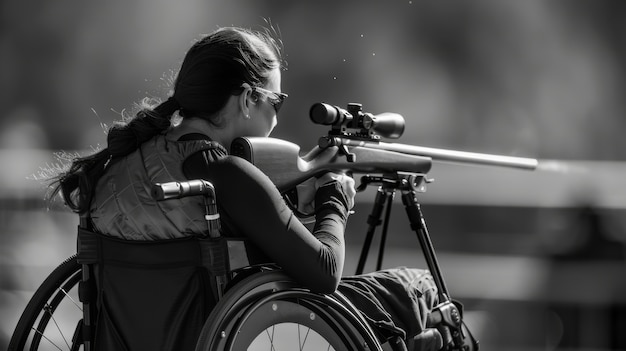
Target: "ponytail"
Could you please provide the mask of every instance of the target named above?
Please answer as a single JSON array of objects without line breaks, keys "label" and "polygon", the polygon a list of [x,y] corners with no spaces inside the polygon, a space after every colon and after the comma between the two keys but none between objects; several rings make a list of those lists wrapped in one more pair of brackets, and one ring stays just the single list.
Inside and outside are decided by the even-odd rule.
[{"label": "ponytail", "polygon": [[109,129],[107,137],[107,147],[95,154],[74,159],[68,171],[60,175],[52,184],[53,190],[50,194],[50,199],[60,192],[66,205],[73,211],[82,214],[88,211],[95,186],[108,164],[117,158],[125,156],[137,149],[141,144],[169,128],[171,124],[171,116],[181,107],[173,96],[153,109],[145,108],[140,111],[130,120],[124,123],[118,123]]},{"label": "ponytail", "polygon": [[174,112],[180,108],[178,103],[175,98],[171,97],[170,98],[152,110],[148,109],[144,109],[138,112],[135,117],[126,123],[115,125],[108,131],[107,142],[109,152],[112,157],[121,157],[129,154],[138,148],[141,144],[170,127],[171,123],[170,118]]}]

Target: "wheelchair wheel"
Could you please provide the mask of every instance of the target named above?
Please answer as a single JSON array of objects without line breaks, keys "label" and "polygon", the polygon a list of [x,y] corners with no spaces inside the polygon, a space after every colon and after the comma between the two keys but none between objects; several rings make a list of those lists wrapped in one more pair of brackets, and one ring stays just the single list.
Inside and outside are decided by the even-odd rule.
[{"label": "wheelchair wheel", "polygon": [[316,294],[300,288],[283,273],[279,271],[267,271],[252,275],[237,284],[227,292],[208,318],[199,338],[196,350],[271,350],[275,351],[288,350],[357,350],[361,349],[382,350],[376,338],[358,312],[332,296]]},{"label": "wheelchair wheel", "polygon": [[78,350],[81,342],[75,338],[80,327],[82,318],[82,305],[78,298],[78,283],[81,279],[81,265],[77,264],[75,254],[57,267],[45,280],[32,297],[21,316],[9,344],[8,350]]}]

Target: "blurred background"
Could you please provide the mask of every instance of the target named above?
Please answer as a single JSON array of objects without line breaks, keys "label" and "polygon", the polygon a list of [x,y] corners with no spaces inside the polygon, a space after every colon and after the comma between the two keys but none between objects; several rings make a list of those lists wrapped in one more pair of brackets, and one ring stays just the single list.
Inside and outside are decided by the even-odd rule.
[{"label": "blurred background", "polygon": [[[308,109],[317,101],[345,107],[348,102],[360,102],[369,113],[394,112],[404,115],[408,127],[397,142],[430,147],[537,158],[542,161],[536,171],[435,163],[431,177],[435,179],[420,200],[451,296],[465,303],[466,319],[485,350],[626,350],[626,179],[626,117],[626,2],[617,0],[521,1],[512,0],[284,1],[254,1],[150,0],[89,2],[72,0],[43,1],[7,0],[0,2],[0,289],[0,349],[5,347],[25,304],[47,274],[74,251],[77,217],[59,204],[45,204],[46,176],[57,167],[59,153],[88,152],[107,143],[103,127],[120,119],[143,97],[168,97],[170,83],[192,41],[220,26],[241,26],[262,29],[269,22],[281,32],[288,64],[282,87],[289,95],[273,136],[295,142],[308,151],[327,130],[309,122]],[[418,241],[409,227],[401,204],[396,198],[383,266],[424,266]],[[365,234],[373,193],[359,194],[355,213],[348,225],[348,258],[346,274],[354,272]],[[378,239],[377,235],[366,270],[374,269]]]}]

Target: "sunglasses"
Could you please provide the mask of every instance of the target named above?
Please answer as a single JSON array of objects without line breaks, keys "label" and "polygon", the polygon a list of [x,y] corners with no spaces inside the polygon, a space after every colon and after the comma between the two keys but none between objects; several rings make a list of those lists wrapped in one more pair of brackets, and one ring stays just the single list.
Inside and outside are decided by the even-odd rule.
[{"label": "sunglasses", "polygon": [[276,113],[278,113],[284,101],[288,96],[287,94],[274,92],[258,87],[253,87],[252,90],[257,92],[265,96],[266,96],[267,100],[273,107]]}]

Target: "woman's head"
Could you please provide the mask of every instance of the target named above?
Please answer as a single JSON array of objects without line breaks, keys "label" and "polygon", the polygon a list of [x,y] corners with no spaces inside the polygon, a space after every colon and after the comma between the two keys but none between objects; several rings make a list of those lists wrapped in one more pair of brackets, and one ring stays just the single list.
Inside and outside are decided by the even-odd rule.
[{"label": "woman's head", "polygon": [[[221,28],[197,41],[186,54],[173,86],[174,95],[166,101],[152,109],[144,109],[128,122],[115,125],[108,133],[108,148],[113,156],[123,156],[133,151],[142,143],[169,128],[172,115],[178,110],[182,118],[201,118],[218,129],[231,120],[221,112],[233,96],[247,95],[252,99],[271,102],[273,97],[259,94],[255,88],[280,89],[280,71],[283,67],[280,40],[271,36],[269,29],[263,32],[233,27]],[[276,93],[281,90],[271,90]]]},{"label": "woman's head", "polygon": [[[227,27],[219,29],[201,39],[190,48],[185,57],[174,85],[174,97],[180,105],[180,116],[185,117],[199,117],[205,119],[215,126],[220,127],[222,123],[219,113],[226,105],[231,96],[238,95],[245,92],[251,95],[253,99],[260,99],[264,101],[275,101],[275,94],[263,94],[263,92],[280,92],[280,71],[283,67],[283,61],[281,55],[280,41],[272,37],[268,31],[258,32],[240,28]],[[265,88],[265,91],[255,90]]]}]

